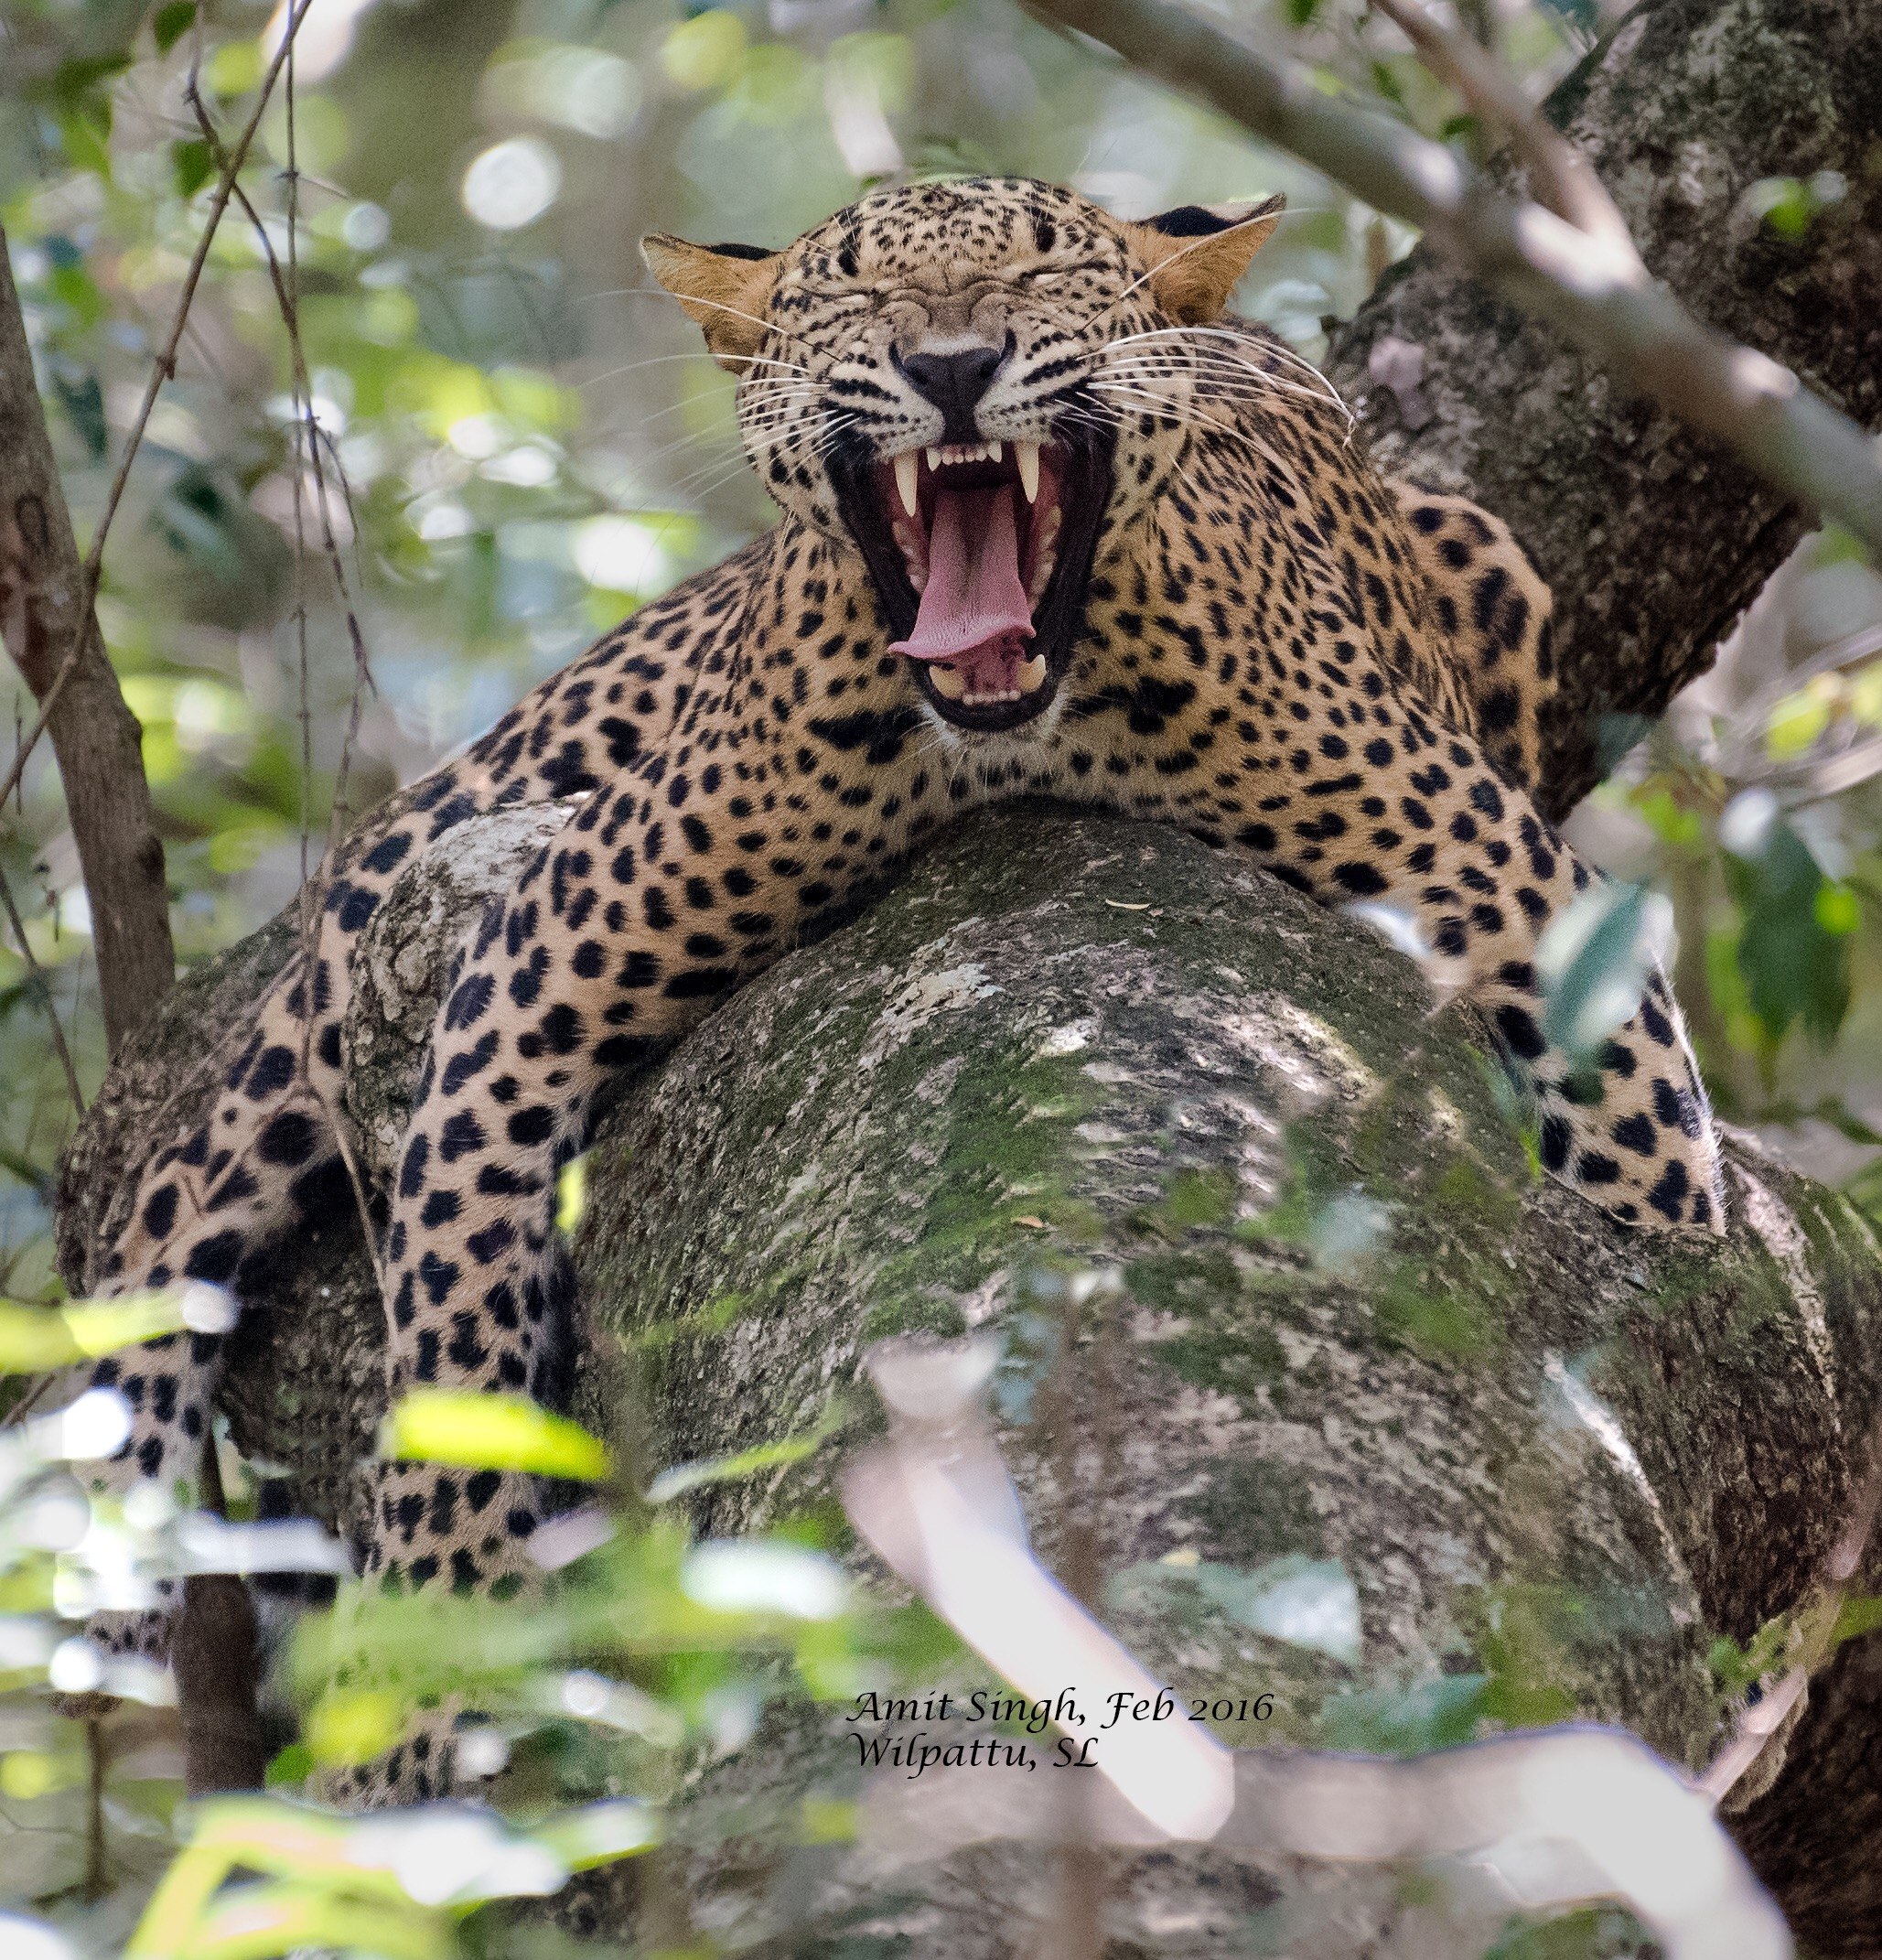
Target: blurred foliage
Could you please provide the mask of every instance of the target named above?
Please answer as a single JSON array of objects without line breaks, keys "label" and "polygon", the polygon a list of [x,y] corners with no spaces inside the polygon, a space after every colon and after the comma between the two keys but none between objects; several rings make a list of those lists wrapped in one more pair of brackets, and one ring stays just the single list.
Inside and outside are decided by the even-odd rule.
[{"label": "blurred foliage", "polygon": [[[729,384],[643,273],[636,242],[650,228],[776,245],[897,170],[1011,169],[1072,183],[1126,214],[1281,188],[1291,208],[1237,300],[1312,357],[1411,237],[1299,166],[991,0],[781,0],[706,8],[675,0],[314,0],[286,96],[268,112],[242,181],[261,224],[230,209],[112,534],[99,614],[144,738],[186,960],[230,945],[287,901],[330,831],[468,738],[635,604],[722,555],[769,520],[732,434]],[[311,1627],[297,1664],[307,1721],[274,1766],[274,1798],[199,1811],[173,1865],[177,1749],[163,1711],[110,1762],[94,1817],[81,1728],[53,1715],[46,1684],[82,1685],[98,1663],[70,1632],[87,1610],[210,1555],[170,1505],[92,1497],[67,1466],[102,1441],[109,1419],[7,1430],[0,1460],[0,1772],[10,1893],[60,1919],[90,1950],[123,1944],[167,1865],[170,1874],[140,1951],[254,1953],[328,1944],[423,1955],[498,1950],[480,1898],[548,1889],[578,1865],[647,1844],[685,1765],[737,1743],[777,1694],[830,1695],[934,1663],[935,1625],[850,1599],[819,1517],[763,1544],[695,1546],[665,1503],[703,1483],[795,1461],[840,1423],[629,1491],[594,1439],[508,1411],[408,1407],[385,1440],[403,1452],[541,1460],[598,1479],[555,1604],[480,1605],[468,1640],[446,1605],[354,1601],[348,1629],[405,1660],[398,1695],[326,1690]],[[1624,764],[1576,822],[1591,855],[1673,904],[1680,988],[1721,1105],[1772,1132],[1881,1212],[1882,585],[1842,540],[1813,540],[1735,636],[1725,664],[1658,729],[1616,728]],[[268,0],[0,0],[0,205],[75,522],[89,539],[214,190],[220,148],[243,123],[285,11]],[[29,974],[0,945],[0,1370],[152,1335],[204,1305],[148,1300],[58,1312],[48,1215],[56,1153],[75,1119]],[[526,1824],[444,1816],[424,1853],[282,1804],[316,1769],[377,1748],[446,1652],[475,1675]],[[0,856],[90,1090],[104,1072],[86,903],[49,755],[42,746],[0,825]],[[1329,1715],[1328,1738],[1368,1748],[1424,1748],[1550,1711],[1543,1605],[1487,1604],[1490,1669],[1399,1695],[1357,1691]],[[1357,0],[1230,0],[1231,11],[1289,35],[1321,82],[1469,147],[1480,132]],[[1565,1025],[1591,1042],[1591,1004],[1626,995],[1654,908],[1631,898],[1563,951]],[[1599,18],[1593,0],[1476,8],[1538,93],[1584,48]],[[1336,1576],[1283,1559],[1238,1589],[1212,1569],[1185,1582],[1244,1619],[1333,1600]],[[1800,238],[1844,187],[1815,178],[1754,186],[1748,206],[1779,240]],[[1327,1258],[1369,1244],[1370,1222],[1328,1207]],[[87,1820],[110,1835],[108,1889],[84,1891]],[[1215,1215],[1219,1192],[1173,1192],[1164,1232]],[[254,1487],[231,1458],[231,1531],[259,1530]],[[5,665],[0,743],[32,705]],[[405,1881],[421,1865],[464,1875],[456,1891]],[[275,290],[289,289],[306,390]],[[1559,1950],[1525,1930],[1504,1951]]]},{"label": "blurred foliage", "polygon": [[[343,1578],[338,1610],[303,1619],[275,1674],[298,1719],[268,1769],[269,1795],[177,1809],[181,1761],[168,1677],[145,1661],[108,1657],[74,1629],[89,1613],[152,1605],[155,1582],[207,1570],[346,1574],[344,1550],[313,1523],[266,1519],[253,1472],[224,1447],[229,1519],[188,1511],[148,1481],[120,1499],[90,1473],[127,1435],[131,1410],[116,1388],[94,1388],[68,1408],[0,1429],[0,1857],[11,1899],[30,1899],[43,1918],[0,1920],[0,1943],[46,1959],[123,1948],[141,1960],[261,1960],[306,1947],[447,1960],[485,1905],[557,1893],[577,1871],[650,1849],[661,1837],[661,1811],[690,1770],[748,1739],[768,1704],[790,1695],[825,1701],[900,1690],[956,1653],[953,1640],[921,1606],[884,1606],[855,1589],[818,1515],[767,1538],[695,1542],[672,1501],[702,1483],[748,1475],[808,1455],[840,1427],[833,1420],[809,1439],[665,1472],[644,1495],[614,1475],[601,1441],[567,1421],[501,1397],[414,1394],[386,1421],[387,1454],[596,1480],[587,1506],[543,1527],[538,1561],[555,1576],[507,1599],[383,1596]],[[489,1810],[440,1803],[386,1818],[341,1819],[306,1806],[321,1773],[365,1761],[393,1744],[412,1715],[460,1692],[487,1718],[457,1745],[498,1786],[509,1823]],[[0,1301],[0,1375],[176,1330],[230,1325],[231,1303],[212,1287],[52,1308]],[[55,1712],[49,1695],[101,1689],[132,1705],[97,1738]],[[484,1955],[533,1950],[502,1914],[474,1931]]]}]

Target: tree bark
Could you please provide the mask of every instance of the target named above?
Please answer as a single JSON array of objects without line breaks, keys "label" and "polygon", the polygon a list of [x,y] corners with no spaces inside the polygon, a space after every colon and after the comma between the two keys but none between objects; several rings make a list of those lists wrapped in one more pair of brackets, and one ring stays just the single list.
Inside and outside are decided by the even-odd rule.
[{"label": "tree bark", "polygon": [[39,396],[4,234],[0,232],[0,635],[35,697],[43,704],[75,644],[78,659],[50,711],[48,727],[60,774],[91,911],[104,1025],[113,1051],[167,992],[176,978],[164,860],[141,755],[141,727],[123,696],[94,616],[86,603],[83,573]]},{"label": "tree bark", "polygon": [[[1734,1143],[1726,1243],[1628,1234],[1527,1168],[1466,1010],[1433,1011],[1411,964],[1238,860],[1160,829],[1025,806],[977,820],[930,855],[876,910],[739,995],[602,1125],[576,1255],[597,1349],[656,1354],[632,1450],[657,1463],[710,1455],[808,1428],[880,1334],[981,1329],[1002,1338],[1001,1432],[1043,1547],[1076,1563],[1144,1662],[1189,1694],[1274,1695],[1275,1713],[1232,1739],[1393,1749],[1576,1715],[1628,1724],[1674,1761],[1698,1767],[1730,1718],[1705,1665],[1716,1634],[1742,1642],[1803,1597],[1840,1525],[1882,1384],[1882,1254],[1847,1203]],[[1049,1860],[982,1846],[928,1868],[794,1846],[798,1795],[856,1793],[855,1745],[839,1720],[786,1718],[707,1777],[676,1825],[686,1886],[766,1944],[862,1913],[919,1955],[1001,1953],[1011,1916],[1051,1915]],[[294,1247],[245,1321],[225,1400],[244,1449],[297,1470],[308,1505],[343,1530],[355,1523],[378,1401],[382,1314],[354,1227]],[[561,814],[522,812],[466,827],[462,847],[410,873],[367,928],[360,997],[347,1021],[348,1110],[370,1179],[383,1180],[454,940]],[[1488,1931],[1482,1901],[1447,1892],[1408,1920],[1393,1874],[1326,1872],[1202,1850],[1103,1859],[1113,1936],[1166,1954],[1201,1953],[1257,1911],[1307,1928],[1292,1952],[1346,1953],[1351,1928],[1464,1953]],[[116,1071],[66,1163],[61,1255],[75,1284],[94,1265],[134,1166],[213,1094],[229,1031],[294,942],[290,920],[188,978]],[[1769,1872],[1815,1936],[1876,1880],[1847,1827],[1865,1784],[1793,1804],[1781,1779],[1760,1808],[1800,1848]],[[1356,1599],[1362,1648],[1341,1658],[1263,1635],[1219,1602],[1298,1560]],[[863,1421],[803,1468],[701,1497],[701,1531],[743,1532],[827,1495]],[[608,1432],[631,1420],[591,1369],[583,1413]],[[1116,1275],[1122,1290],[1080,1298],[1079,1272]],[[738,1857],[714,1847],[737,1812]]]},{"label": "tree bark", "polygon": [[[1718,641],[1812,522],[1722,445],[1690,433],[1539,321],[1492,297],[1424,245],[1387,273],[1354,320],[1337,333],[1328,372],[1354,404],[1384,468],[1472,495],[1511,524],[1554,589],[1563,690],[1548,725],[1541,802],[1559,818],[1596,782],[1633,732],[1712,662]],[[1867,428],[1882,426],[1882,180],[1872,162],[1882,138],[1882,8],[1860,0],[1649,0],[1550,97],[1545,112],[1594,161],[1651,268],[1706,324],[1774,358]],[[1747,200],[1758,181],[1829,172],[1846,188],[1795,240],[1778,236]],[[1421,351],[1421,378],[1393,389],[1374,377],[1375,354],[1388,336]]]}]

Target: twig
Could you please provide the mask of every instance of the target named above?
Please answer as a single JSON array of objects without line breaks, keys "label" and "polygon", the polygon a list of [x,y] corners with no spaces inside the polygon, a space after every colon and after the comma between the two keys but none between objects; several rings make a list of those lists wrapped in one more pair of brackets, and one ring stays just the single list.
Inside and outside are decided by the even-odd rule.
[{"label": "twig", "polygon": [[84,1870],[80,1883],[81,1896],[90,1903],[103,1900],[110,1889],[104,1809],[104,1793],[107,1763],[103,1719],[98,1713],[88,1714],[84,1723],[87,1763],[87,1788]]},{"label": "twig", "polygon": [[[295,73],[290,51],[285,95],[287,113],[287,265],[285,270],[263,220],[246,192],[234,183],[232,194],[250,221],[271,277],[290,351],[296,436],[294,451],[295,586],[303,739],[301,848],[301,950],[305,973],[315,972],[319,910],[307,856],[311,755],[305,577],[305,537],[301,456],[303,442],[313,474],[324,549],[333,569],[354,659],[355,683],[329,814],[328,853],[336,845],[351,756],[357,742],[364,692],[375,686],[341,552],[332,525],[331,497],[321,457],[322,433],[313,409],[313,390],[298,321],[297,226],[299,181],[295,120]],[[346,1124],[328,1098],[317,1089],[351,1188],[370,1257],[378,1274],[380,1264],[369,1196]],[[185,93],[201,135],[220,165],[226,155],[199,89],[201,48],[198,44]],[[334,472],[358,535],[350,484],[339,455],[329,447]],[[310,1013],[304,1022],[301,1062],[306,1074],[315,1020]]]},{"label": "twig", "polygon": [[51,987],[31,948],[25,925],[3,872],[0,872],[0,906],[5,913],[34,987],[40,997],[56,1052],[65,1073],[69,1092],[76,1112],[82,1116],[86,1105],[71,1054],[67,1042]]},{"label": "twig", "polygon": [[264,75],[253,111],[240,135],[214,193],[201,235],[183,281],[170,330],[161,351],[156,356],[145,394],[111,485],[92,543],[84,562],[79,630],[40,701],[40,713],[24,738],[0,789],[0,805],[16,788],[66,684],[78,664],[100,580],[104,546],[155,404],[165,381],[173,377],[177,355],[211,244],[234,189],[235,176],[242,165],[267,107],[275,82],[313,0],[296,0],[273,62]]},{"label": "twig", "polygon": [[[260,1707],[258,1629],[253,1602],[243,1578],[235,1572],[191,1574],[183,1580],[184,1604],[172,1638],[171,1663],[177,1686],[188,1795],[194,1798],[218,1792],[262,1789],[264,1785],[267,1753]],[[204,1508],[218,1518],[228,1518],[214,1424],[204,1434],[199,1458]]]},{"label": "twig", "polygon": [[1446,27],[1425,9],[1422,0],[1371,0],[1372,6],[1405,32],[1425,66],[1456,92],[1480,120],[1500,129],[1528,172],[1531,191],[1543,205],[1588,236],[1603,240],[1640,262],[1629,227],[1586,157],[1544,120],[1508,68],[1478,41]]},{"label": "twig", "polygon": [[1140,70],[1191,95],[1340,182],[1373,207],[1420,227],[1464,268],[1603,360],[1623,379],[1695,426],[1734,447],[1773,483],[1847,528],[1882,563],[1882,469],[1866,433],[1769,358],[1704,328],[1613,239],[1589,235],[1538,204],[1507,198],[1455,152],[1388,118],[1361,113],[1326,95],[1294,60],[1163,0],[1024,0],[1048,24],[1102,40]]}]

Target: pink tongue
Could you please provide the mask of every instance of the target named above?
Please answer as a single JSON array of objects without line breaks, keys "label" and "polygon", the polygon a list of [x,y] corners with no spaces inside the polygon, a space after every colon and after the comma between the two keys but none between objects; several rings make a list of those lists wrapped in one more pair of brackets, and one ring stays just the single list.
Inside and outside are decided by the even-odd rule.
[{"label": "pink tongue", "polygon": [[912,634],[890,649],[917,660],[951,662],[965,679],[968,693],[1001,692],[1016,687],[1016,670],[1034,630],[1019,568],[1012,485],[989,490],[938,491],[929,543],[929,570]]}]

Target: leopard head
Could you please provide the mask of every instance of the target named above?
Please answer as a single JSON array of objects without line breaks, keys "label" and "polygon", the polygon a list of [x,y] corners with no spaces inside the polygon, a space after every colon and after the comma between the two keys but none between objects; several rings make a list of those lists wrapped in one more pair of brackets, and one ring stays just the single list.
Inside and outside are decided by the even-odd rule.
[{"label": "leopard head", "polygon": [[958,730],[1005,735],[1044,716],[1070,667],[1100,549],[1137,523],[1176,476],[1213,353],[1204,333],[1279,217],[1280,198],[1230,208],[1186,206],[1142,222],[1120,221],[1077,194],[1029,180],[971,178],[879,189],[777,253],[738,244],[699,246],[660,234],[643,244],[651,270],[702,328],[713,355],[739,376],[737,405],[744,445],[779,505],[859,553],[893,636],[930,712]]}]

